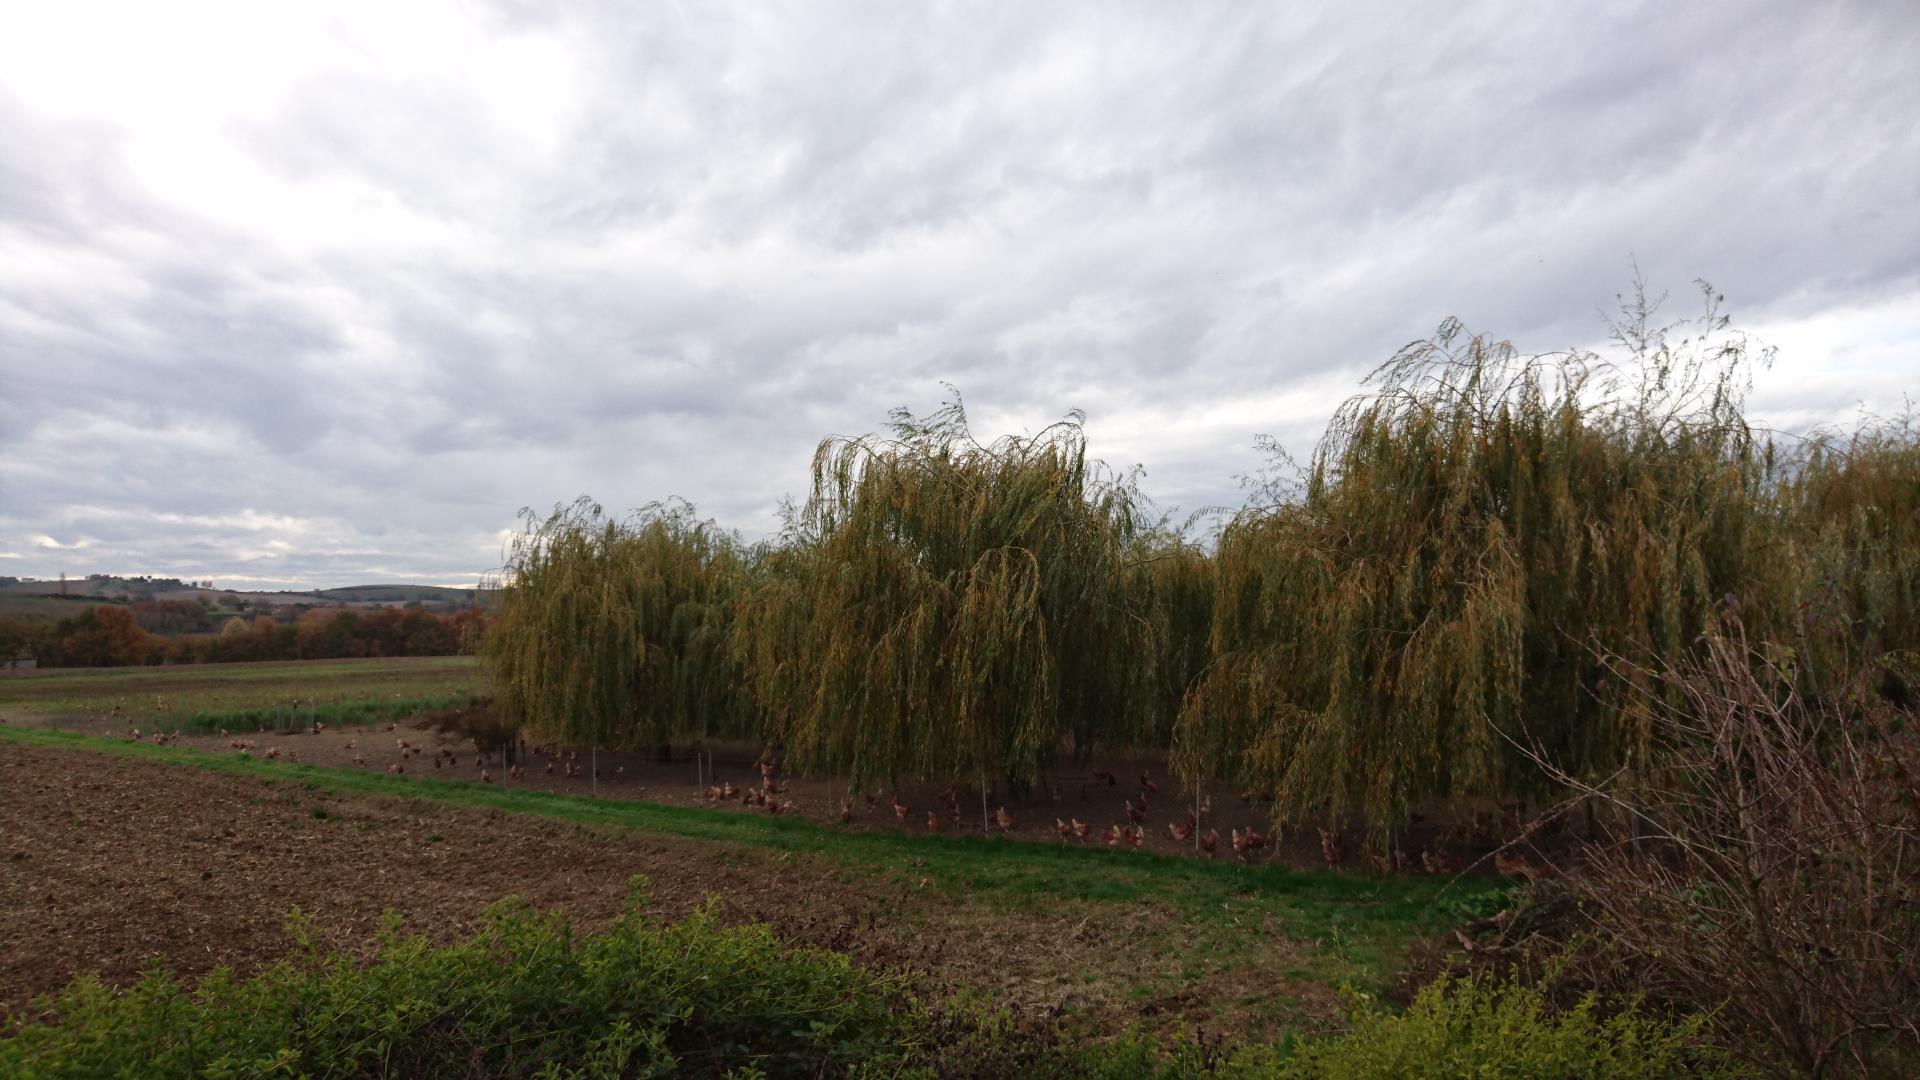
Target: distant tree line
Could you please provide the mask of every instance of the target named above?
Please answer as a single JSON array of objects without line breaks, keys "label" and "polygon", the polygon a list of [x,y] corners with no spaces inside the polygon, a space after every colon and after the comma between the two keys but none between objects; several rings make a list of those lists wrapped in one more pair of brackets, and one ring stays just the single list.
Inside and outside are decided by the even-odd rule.
[{"label": "distant tree line", "polygon": [[360,611],[343,608],[312,609],[291,622],[281,622],[265,615],[219,617],[197,602],[157,601],[125,605],[98,605],[50,624],[0,618],[0,655],[32,655],[41,667],[123,666],[219,662],[454,655],[468,650],[483,632],[487,617],[481,609],[471,607],[447,616],[415,607]]}]

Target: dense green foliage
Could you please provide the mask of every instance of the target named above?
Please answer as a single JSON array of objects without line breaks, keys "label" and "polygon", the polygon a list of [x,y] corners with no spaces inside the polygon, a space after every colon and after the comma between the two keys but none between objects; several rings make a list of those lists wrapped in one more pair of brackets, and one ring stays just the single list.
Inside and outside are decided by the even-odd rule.
[{"label": "dense green foliage", "polygon": [[121,995],[84,976],[47,1002],[54,1019],[21,1023],[0,1044],[0,1075],[44,1078],[305,1076],[656,1077],[688,1075],[803,1076],[844,1073],[857,1064],[883,1075],[896,1070],[914,1050],[891,984],[831,952],[783,949],[766,927],[722,928],[710,909],[667,926],[648,920],[637,905],[601,934],[576,935],[564,921],[509,900],[491,910],[489,926],[469,941],[441,948],[388,927],[373,964],[319,956],[297,914],[292,925],[303,954],[246,981],[218,972],[189,989],[161,971]]},{"label": "dense green foliage", "polygon": [[531,736],[579,745],[618,746],[658,745],[680,736],[741,735],[754,730],[730,660],[728,620],[743,573],[738,541],[682,504],[653,504],[620,521],[606,516],[601,507],[584,498],[542,520],[527,512],[524,531],[514,541],[492,629],[483,650],[492,671],[495,702],[507,718],[522,723]]}]

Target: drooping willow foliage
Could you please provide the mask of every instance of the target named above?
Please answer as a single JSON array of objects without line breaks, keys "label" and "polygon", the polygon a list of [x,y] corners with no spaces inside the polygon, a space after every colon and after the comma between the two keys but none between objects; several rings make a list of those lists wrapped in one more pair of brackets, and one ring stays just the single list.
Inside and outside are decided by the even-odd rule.
[{"label": "drooping willow foliage", "polygon": [[1803,579],[1799,586],[1807,632],[1798,670],[1831,686],[1859,662],[1887,654],[1920,651],[1920,433],[1911,414],[1893,422],[1871,422],[1846,437],[1825,432],[1810,440],[1790,470],[1783,500],[1801,546]]},{"label": "drooping willow foliage", "polygon": [[1768,513],[1775,476],[1770,446],[1756,438],[1741,414],[1748,350],[1710,307],[1698,333],[1685,337],[1648,326],[1643,302],[1617,332],[1626,355],[1616,364],[1588,354],[1527,357],[1448,321],[1433,339],[1408,346],[1369,378],[1370,391],[1342,405],[1309,464],[1301,497],[1241,513],[1220,536],[1211,665],[1189,697],[1174,744],[1179,767],[1193,775],[1236,764],[1243,779],[1274,788],[1286,813],[1360,813],[1387,826],[1426,797],[1539,791],[1547,778],[1517,746],[1538,752],[1577,776],[1615,767],[1647,750],[1646,712],[1602,664],[1602,654],[1646,662],[1682,654],[1727,597],[1746,605],[1749,622],[1778,625],[1792,609],[1791,539]]},{"label": "drooping willow foliage", "polygon": [[1387,829],[1427,798],[1545,794],[1551,765],[1583,779],[1647,765],[1666,671],[1726,609],[1807,685],[1835,686],[1884,653],[1920,650],[1920,433],[1911,417],[1798,440],[1754,429],[1743,410],[1750,369],[1765,356],[1728,328],[1711,293],[1698,322],[1657,327],[1643,295],[1628,300],[1612,353],[1527,356],[1451,322],[1394,356],[1340,409],[1295,484],[1272,483],[1205,548],[1152,512],[1135,472],[1116,473],[1090,458],[1078,413],[1034,435],[977,442],[958,398],[924,418],[897,409],[884,435],[823,440],[812,461],[811,487],[777,540],[747,548],[679,504],[614,522],[587,500],[527,524],[515,545],[499,619],[487,646],[503,708],[541,738],[633,746],[694,734],[781,741],[795,766],[849,774],[853,785],[904,778],[1029,781],[1058,761],[1108,749],[1167,749],[1187,780],[1229,779],[1275,792],[1286,817],[1358,814]]},{"label": "drooping willow foliage", "polygon": [[1166,729],[1167,694],[1158,686],[1163,626],[1152,610],[1154,573],[1134,557],[1150,528],[1134,474],[1114,474],[1087,457],[1080,416],[1073,415],[1033,436],[975,442],[958,396],[925,419],[896,409],[888,437],[827,438],[815,454],[810,498],[792,511],[782,548],[760,567],[740,619],[739,654],[759,702],[797,765],[847,771],[855,785],[902,775],[966,779],[1033,778],[1061,753],[1148,740]]},{"label": "drooping willow foliage", "polygon": [[492,671],[496,706],[534,738],[571,744],[616,747],[654,746],[688,737],[740,737],[753,733],[756,719],[731,662],[729,619],[746,572],[739,542],[683,503],[649,505],[624,520],[607,517],[600,506],[584,498],[541,519],[523,510],[524,529],[512,542],[497,613],[482,654]]},{"label": "drooping willow foliage", "polygon": [[1151,692],[1156,696],[1149,725],[1132,731],[1126,740],[1109,739],[1108,743],[1163,750],[1169,743],[1186,694],[1210,659],[1209,643],[1215,588],[1214,567],[1209,551],[1189,538],[1185,530],[1162,526],[1144,531],[1131,545],[1119,584],[1133,607],[1152,623],[1154,648]]}]

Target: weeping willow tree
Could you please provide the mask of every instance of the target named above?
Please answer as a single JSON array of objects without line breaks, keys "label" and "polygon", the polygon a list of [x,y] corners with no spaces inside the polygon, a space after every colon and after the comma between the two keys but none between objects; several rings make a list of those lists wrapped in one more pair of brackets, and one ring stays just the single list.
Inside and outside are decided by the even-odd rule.
[{"label": "weeping willow tree", "polygon": [[1822,432],[1806,442],[1787,471],[1782,501],[1801,544],[1803,581],[1800,586],[1806,631],[1799,669],[1805,676],[1832,685],[1863,661],[1889,653],[1920,651],[1920,430],[1911,414],[1891,422],[1870,422],[1849,435]]},{"label": "weeping willow tree", "polygon": [[846,771],[855,786],[904,775],[949,779],[1034,779],[1063,749],[1085,755],[1095,744],[1129,743],[1163,729],[1159,628],[1133,546],[1151,527],[1134,473],[1116,474],[1088,458],[1081,416],[1074,414],[1033,436],[976,442],[958,396],[925,419],[896,409],[886,436],[826,439],[814,456],[810,496],[791,509],[780,548],[760,563],[737,620],[736,652],[763,709],[797,767]]},{"label": "weeping willow tree", "polygon": [[682,503],[653,504],[622,520],[608,517],[599,505],[583,498],[543,519],[523,510],[524,529],[512,542],[496,613],[480,654],[491,671],[496,703],[506,717],[521,724],[531,737],[570,744],[616,747],[657,746],[686,737],[750,735],[754,718],[730,661],[728,618],[746,570],[739,542]]},{"label": "weeping willow tree", "polygon": [[1213,562],[1207,550],[1187,537],[1185,529],[1172,529],[1163,524],[1143,531],[1130,546],[1119,582],[1133,609],[1151,622],[1155,650],[1151,688],[1155,698],[1150,722],[1128,733],[1125,745],[1158,750],[1167,748],[1186,693],[1210,660],[1210,636],[1215,586]]},{"label": "weeping willow tree", "polygon": [[1709,291],[1707,313],[1692,328],[1652,326],[1652,306],[1637,294],[1617,328],[1618,360],[1582,353],[1527,357],[1450,321],[1373,372],[1365,391],[1338,409],[1296,488],[1236,516],[1219,538],[1211,663],[1188,697],[1175,738],[1175,765],[1190,776],[1235,763],[1244,781],[1274,790],[1281,815],[1363,813],[1378,828],[1392,827],[1422,798],[1540,791],[1547,780],[1517,743],[1579,776],[1615,767],[1647,749],[1646,698],[1607,678],[1600,655],[1654,661],[1683,654],[1726,597],[1745,601],[1750,625],[1777,624],[1791,613],[1792,543],[1766,509],[1777,478],[1771,447],[1754,435],[1741,411],[1751,357],[1744,338],[1728,332]]}]

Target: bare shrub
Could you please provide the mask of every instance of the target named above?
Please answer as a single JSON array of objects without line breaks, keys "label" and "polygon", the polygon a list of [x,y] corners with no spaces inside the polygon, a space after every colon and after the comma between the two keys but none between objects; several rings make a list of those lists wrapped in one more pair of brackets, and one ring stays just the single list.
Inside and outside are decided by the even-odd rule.
[{"label": "bare shrub", "polygon": [[498,755],[503,764],[512,765],[520,759],[521,730],[519,725],[503,716],[488,698],[473,698],[463,707],[435,713],[425,719],[423,726],[447,735],[471,739],[476,750],[487,757]]},{"label": "bare shrub", "polygon": [[1618,972],[1632,972],[1630,990],[1708,1012],[1723,1043],[1758,1067],[1781,1074],[1887,1076],[1920,1074],[1920,790],[1920,729],[1912,712],[1890,703],[1886,687],[1901,677],[1886,663],[1839,691],[1809,697],[1787,651],[1752,647],[1737,619],[1728,619],[1696,654],[1665,673],[1665,694],[1650,686],[1656,720],[1656,767],[1625,789],[1603,790],[1563,779],[1616,809],[1569,886],[1597,925]]}]

